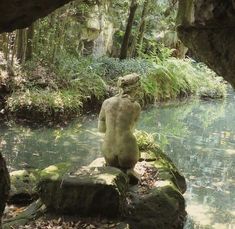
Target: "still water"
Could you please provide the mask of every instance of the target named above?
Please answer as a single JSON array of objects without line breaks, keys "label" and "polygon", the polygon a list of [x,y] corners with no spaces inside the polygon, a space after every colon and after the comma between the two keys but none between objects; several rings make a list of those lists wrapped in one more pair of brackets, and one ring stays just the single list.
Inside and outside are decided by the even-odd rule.
[{"label": "still water", "polygon": [[[231,92],[225,101],[198,101],[194,100],[161,107],[153,107],[143,112],[139,123],[138,128],[155,134],[156,141],[165,150],[185,176],[187,180],[188,189],[185,195],[187,206],[187,210],[189,217],[184,229],[208,229],[212,228],[221,229],[235,229],[235,174],[234,170],[235,166],[235,93]],[[53,129],[41,128],[34,129],[15,125],[10,123],[1,127],[0,138],[0,149],[6,157],[10,170],[20,169],[25,167],[42,168],[55,163],[69,161],[78,166],[87,164],[100,155],[99,148],[101,138],[97,133],[97,116],[86,117],[82,120],[76,120],[67,127],[63,128],[58,127]]]}]

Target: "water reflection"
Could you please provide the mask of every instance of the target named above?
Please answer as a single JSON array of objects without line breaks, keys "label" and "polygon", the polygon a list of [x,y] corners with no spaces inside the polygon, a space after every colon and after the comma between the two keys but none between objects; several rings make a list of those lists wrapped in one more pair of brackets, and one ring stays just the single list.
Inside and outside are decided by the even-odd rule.
[{"label": "water reflection", "polygon": [[166,151],[187,178],[188,189],[185,195],[187,202],[187,209],[189,216],[185,229],[190,229],[194,228],[198,229],[202,228],[235,229],[235,175],[234,171],[235,161],[235,120],[234,116],[235,110],[234,104],[235,102],[234,93],[225,101],[209,101],[205,102],[199,101],[192,101],[187,104],[171,107],[153,108],[143,114],[142,121],[139,128],[153,132],[158,132],[158,142]]},{"label": "water reflection", "polygon": [[[91,122],[87,120],[82,122],[79,120],[64,128],[56,128],[50,129],[46,128],[34,129],[16,125],[9,125],[1,128],[0,139],[0,148],[6,158],[8,165],[10,165],[11,169],[20,169],[26,167],[39,168],[43,168],[51,164],[67,161],[74,162],[78,166],[85,165],[92,161],[95,158],[100,155],[99,148],[100,142],[100,138],[93,134],[90,133],[96,126],[95,120]],[[84,126],[79,123],[86,123]],[[90,131],[86,131],[87,127]]]},{"label": "water reflection", "polygon": [[[235,163],[235,93],[229,95],[227,101],[189,101],[184,104],[180,103],[173,106],[166,106],[159,108],[154,107],[142,113],[138,129],[142,129],[156,134],[156,140],[169,155],[186,177],[188,185],[188,189],[185,195],[187,202],[187,210],[190,216],[184,229],[203,229],[207,228],[228,229],[235,229],[235,175],[234,171]],[[100,137],[96,135],[97,131],[97,117],[92,118],[88,117],[87,120],[77,120],[67,127],[50,129],[45,128],[39,129],[32,129],[20,126],[10,125],[5,127],[1,127],[0,139],[1,143],[1,150],[6,157],[9,165],[15,169],[19,169],[26,166],[41,168],[51,164],[66,161],[71,161],[79,165],[85,165],[100,155],[99,149]]]}]

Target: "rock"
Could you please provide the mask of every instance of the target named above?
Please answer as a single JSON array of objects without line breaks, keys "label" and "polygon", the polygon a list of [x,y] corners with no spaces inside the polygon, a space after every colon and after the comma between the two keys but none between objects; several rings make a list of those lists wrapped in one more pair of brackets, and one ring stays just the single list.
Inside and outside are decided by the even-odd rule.
[{"label": "rock", "polygon": [[3,159],[1,152],[0,154],[0,229],[1,227],[1,220],[3,212],[4,211],[6,202],[9,194],[10,186],[10,180],[9,175],[4,158]]},{"label": "rock", "polygon": [[22,28],[26,27],[30,25],[37,19],[41,17],[44,17],[50,13],[54,10],[71,1],[73,0],[49,0],[51,1],[45,0],[26,0],[22,1],[12,0],[1,0],[0,3],[0,10],[1,14],[0,21],[0,33],[5,32],[11,31],[17,28]]},{"label": "rock", "polygon": [[165,154],[163,152],[157,151],[156,153],[157,159],[153,164],[155,168],[157,168],[159,173],[158,175],[158,179],[161,180],[167,180],[172,182],[179,190],[182,194],[186,191],[187,187],[185,178],[184,177],[179,171],[174,164],[170,158]]},{"label": "rock", "polygon": [[[235,7],[233,1],[222,1],[212,0],[208,1],[198,0],[192,4],[194,14],[192,15],[193,21],[189,23],[181,23],[178,28],[178,34],[183,43],[193,52],[193,56],[198,60],[202,61],[234,86],[235,86],[235,68],[234,64],[235,60],[234,50],[235,46],[234,42],[235,36],[235,30],[234,26],[235,16]],[[185,7],[184,3],[193,1],[180,1],[183,3],[179,5],[179,15],[182,14],[186,15],[191,10]]]},{"label": "rock", "polygon": [[8,202],[11,204],[23,204],[23,205],[31,203],[33,201],[38,198],[38,193],[36,188],[38,183],[39,183],[40,179],[42,179],[50,177],[51,179],[55,179],[61,176],[67,172],[70,167],[71,169],[71,164],[69,163],[59,163],[55,165],[52,165],[42,170],[36,169],[26,169],[14,171],[10,173],[11,187],[9,198]]},{"label": "rock", "polygon": [[159,228],[157,229],[183,228],[186,215],[185,206],[185,201],[182,195],[186,190],[186,182],[184,177],[180,173],[169,157],[164,153],[160,149],[157,145],[156,147],[145,144],[146,148],[142,158],[150,158],[154,159],[154,155],[156,160],[138,162],[136,166],[137,170],[142,174],[142,180],[138,187],[133,187],[129,190],[128,195],[129,204],[128,209],[129,214],[125,220],[130,224],[130,228],[137,229],[147,228],[152,229]]},{"label": "rock", "polygon": [[36,189],[36,185],[39,180],[38,174],[37,174],[36,170],[32,171],[32,172],[25,170],[17,170],[19,171],[14,171],[10,173],[11,185],[9,200],[8,202],[11,204],[27,204],[31,202],[37,198],[38,197]]},{"label": "rock", "polygon": [[39,194],[43,202],[47,207],[49,211],[68,214],[75,214],[85,216],[99,215],[109,217],[114,217],[122,214],[125,210],[125,195],[127,188],[127,177],[121,170],[111,167],[87,167],[89,166],[81,168],[74,173],[67,174],[60,177],[43,178],[38,185],[39,189]]},{"label": "rock", "polygon": [[139,161],[148,161],[146,162],[156,161],[156,156],[154,152],[150,150],[148,151],[142,151],[141,154]]},{"label": "rock", "polygon": [[91,162],[88,166],[91,167],[104,167],[105,165],[105,161],[104,157],[99,157],[101,158],[98,158]]},{"label": "rock", "polygon": [[186,214],[185,209],[185,204],[184,199],[181,193],[173,186],[167,184],[162,187],[154,188],[146,195],[141,196],[139,195],[133,197],[132,207],[130,210],[130,214],[128,217],[127,221],[130,225],[130,228],[137,229],[141,229],[145,228],[152,229],[162,229],[179,228],[183,228],[184,218]]},{"label": "rock", "polygon": [[69,163],[57,163],[59,164],[51,165],[49,166],[39,172],[40,179],[49,179],[56,180],[60,177],[64,175],[66,173],[71,169],[71,164]]}]

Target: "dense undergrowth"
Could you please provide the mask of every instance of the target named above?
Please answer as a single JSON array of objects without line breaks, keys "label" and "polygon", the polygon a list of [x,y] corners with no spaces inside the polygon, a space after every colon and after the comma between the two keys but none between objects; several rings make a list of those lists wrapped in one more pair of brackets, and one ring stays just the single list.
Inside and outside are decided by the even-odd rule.
[{"label": "dense undergrowth", "polygon": [[5,101],[4,112],[20,118],[24,118],[41,121],[59,121],[61,118],[66,119],[82,113],[88,110],[93,110],[99,107],[104,99],[116,93],[116,82],[118,77],[127,74],[135,72],[140,74],[141,78],[141,87],[138,94],[138,100],[144,106],[151,103],[164,101],[181,97],[187,97],[191,95],[197,95],[208,98],[221,98],[225,95],[226,87],[222,80],[205,66],[197,63],[190,59],[183,60],[174,58],[169,58],[155,62],[147,59],[129,59],[121,61],[117,59],[105,57],[98,59],[93,59],[89,57],[84,58],[76,58],[72,56],[65,56],[62,58],[58,58],[56,65],[51,66],[37,61],[31,61],[21,68],[19,66],[15,69],[13,77],[6,74],[7,69],[1,68],[1,85],[7,85],[8,90],[8,94]]}]

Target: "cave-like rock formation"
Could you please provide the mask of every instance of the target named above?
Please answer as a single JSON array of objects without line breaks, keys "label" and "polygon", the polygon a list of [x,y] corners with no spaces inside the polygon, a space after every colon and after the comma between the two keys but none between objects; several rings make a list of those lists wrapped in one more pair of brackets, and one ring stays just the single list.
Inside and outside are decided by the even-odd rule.
[{"label": "cave-like rock formation", "polygon": [[[178,33],[181,40],[194,54],[199,60],[206,63],[211,68],[215,70],[218,74],[222,76],[235,87],[235,21],[235,0],[229,0],[222,1],[214,0],[195,0],[193,5],[191,0],[180,0],[179,9],[182,19],[178,28]],[[190,13],[192,15],[186,15]]]},{"label": "cave-like rock formation", "polygon": [[4,32],[11,31],[18,28],[23,28],[29,26],[32,22],[41,17],[43,17],[47,15],[56,9],[73,0],[1,0],[0,3],[0,33]]}]

